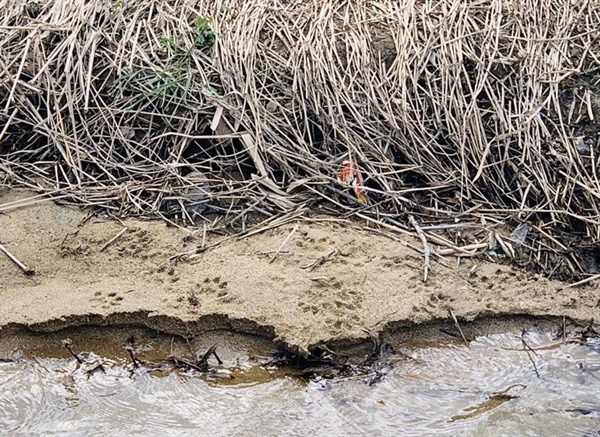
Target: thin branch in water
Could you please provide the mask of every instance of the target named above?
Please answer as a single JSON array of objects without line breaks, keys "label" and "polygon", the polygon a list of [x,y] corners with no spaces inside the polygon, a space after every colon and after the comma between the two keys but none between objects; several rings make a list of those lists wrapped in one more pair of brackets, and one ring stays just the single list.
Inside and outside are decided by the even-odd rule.
[{"label": "thin branch in water", "polygon": [[536,351],[529,346],[525,340],[524,335],[525,337],[525,331],[523,331],[521,335],[521,341],[523,345],[524,349],[527,353],[528,357],[532,364],[537,377],[539,378],[540,376],[537,366],[534,359],[533,360],[532,354],[537,357],[537,355]]},{"label": "thin branch in water", "polygon": [[76,360],[80,365],[83,364],[83,360],[72,350],[72,340],[69,338],[62,340],[62,344],[68,351]]}]

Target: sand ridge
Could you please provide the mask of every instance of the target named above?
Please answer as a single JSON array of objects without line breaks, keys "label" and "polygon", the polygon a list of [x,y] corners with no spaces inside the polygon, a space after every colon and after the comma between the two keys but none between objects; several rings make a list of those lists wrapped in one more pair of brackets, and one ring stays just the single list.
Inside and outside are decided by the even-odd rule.
[{"label": "sand ridge", "polygon": [[[434,262],[427,282],[423,284],[423,260],[419,253],[387,238],[344,224],[325,221],[298,221],[245,239],[231,239],[186,261],[169,260],[173,255],[191,250],[202,242],[202,233],[168,226],[165,222],[128,219],[123,222],[87,216],[85,211],[48,202],[0,213],[0,243],[37,273],[27,277],[4,255],[0,254],[0,328],[22,324],[40,330],[56,329],[77,324],[110,322],[143,324],[168,332],[224,328],[268,335],[292,349],[304,353],[321,344],[365,339],[389,326],[410,326],[449,318],[449,309],[461,320],[471,320],[484,316],[519,314],[538,316],[565,316],[579,321],[600,317],[600,299],[597,287],[592,285],[557,291],[558,284],[538,276],[493,263],[464,260],[457,269],[454,258],[449,258],[447,266]],[[30,196],[26,191],[6,190],[0,194],[0,205]],[[273,261],[273,254],[297,224],[297,229]],[[225,237],[208,234],[208,247]],[[124,225],[128,228],[111,245],[105,245],[123,230]]]}]

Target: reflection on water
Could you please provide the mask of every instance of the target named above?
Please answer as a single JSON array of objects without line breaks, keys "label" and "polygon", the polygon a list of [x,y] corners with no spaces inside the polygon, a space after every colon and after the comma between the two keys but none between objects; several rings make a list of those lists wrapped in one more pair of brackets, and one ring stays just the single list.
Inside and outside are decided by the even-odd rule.
[{"label": "reflection on water", "polygon": [[[0,430],[3,435],[53,435],[76,436],[105,435],[225,436],[286,435],[390,435],[446,435],[450,436],[547,435],[591,436],[600,434],[600,343],[594,339],[582,344],[562,344],[545,334],[527,333],[525,351],[520,335],[513,333],[478,337],[470,346],[416,347],[396,345],[396,353],[383,359],[373,367],[382,378],[369,386],[365,378],[312,379],[310,383],[259,367],[260,354],[248,354],[230,347],[222,352],[225,370],[221,375],[201,378],[191,373],[169,373],[160,378],[139,369],[133,372],[126,359],[103,359],[93,354],[84,354],[87,362],[79,367],[73,358],[40,357],[0,363]],[[103,363],[103,371],[88,373],[99,363]],[[148,342],[145,350],[152,350],[152,342]]]}]

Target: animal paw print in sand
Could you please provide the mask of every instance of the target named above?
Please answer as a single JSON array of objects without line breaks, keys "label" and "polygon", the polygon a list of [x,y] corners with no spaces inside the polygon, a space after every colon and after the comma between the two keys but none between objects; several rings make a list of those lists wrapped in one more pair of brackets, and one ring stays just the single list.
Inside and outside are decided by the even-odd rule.
[{"label": "animal paw print in sand", "polygon": [[60,254],[62,258],[71,257],[83,257],[89,255],[91,251],[90,245],[85,241],[78,239],[69,240],[65,236],[65,240],[61,246],[60,250]]},{"label": "animal paw print in sand", "polygon": [[227,303],[232,301],[232,298],[228,296],[228,292],[227,290],[228,284],[226,281],[222,281],[220,277],[216,277],[211,279],[207,277],[204,281],[205,284],[211,284],[206,287],[207,291],[211,293],[216,293],[216,297]]},{"label": "animal paw print in sand", "polygon": [[325,320],[325,323],[330,326],[330,330],[331,328],[333,333],[339,333],[342,329],[346,330],[350,330],[352,328],[352,324],[345,320],[340,318],[329,318]]},{"label": "animal paw print in sand", "polygon": [[179,296],[176,301],[180,303],[186,302],[192,311],[193,310],[200,306],[205,299],[216,299],[222,303],[229,303],[235,301],[234,297],[230,296],[227,289],[228,283],[219,277],[210,278],[208,277],[201,283],[199,283],[192,287],[185,296]]},{"label": "animal paw print in sand", "polygon": [[131,229],[123,235],[119,241],[115,242],[116,250],[120,256],[134,256],[138,255],[143,259],[147,258],[148,249],[152,242],[152,236],[145,230]]},{"label": "animal paw print in sand", "polygon": [[188,309],[192,313],[197,313],[197,309],[201,306],[201,299],[195,291],[191,290],[184,295],[177,296],[176,302],[179,303],[175,305],[173,307],[177,309],[181,306],[179,304],[184,304]]},{"label": "animal paw print in sand", "polygon": [[322,311],[332,314],[336,316],[345,317],[361,308],[363,299],[359,292],[352,290],[339,289],[334,286],[335,294],[333,301],[329,298],[324,302],[319,302],[318,297],[319,295],[311,293],[308,303],[302,301],[298,303],[299,308],[306,313],[311,312],[312,314],[316,314]]},{"label": "animal paw print in sand", "polygon": [[180,279],[180,274],[178,270],[167,262],[161,264],[150,269],[151,274],[154,276],[156,281],[162,284],[165,283],[177,283]]},{"label": "animal paw print in sand", "polygon": [[318,305],[302,302],[298,302],[298,306],[303,312],[308,313],[316,314],[320,312],[319,307]]},{"label": "animal paw print in sand", "polygon": [[[455,301],[456,299],[442,292],[437,292],[435,293],[431,293],[428,298],[426,305],[431,308],[443,307],[447,307],[450,303]],[[419,307],[419,311],[421,310]]]},{"label": "animal paw print in sand", "polygon": [[101,303],[101,308],[108,309],[112,306],[117,306],[121,305],[121,304],[124,299],[124,297],[117,292],[113,291],[108,292],[104,292],[96,291],[92,300]]}]

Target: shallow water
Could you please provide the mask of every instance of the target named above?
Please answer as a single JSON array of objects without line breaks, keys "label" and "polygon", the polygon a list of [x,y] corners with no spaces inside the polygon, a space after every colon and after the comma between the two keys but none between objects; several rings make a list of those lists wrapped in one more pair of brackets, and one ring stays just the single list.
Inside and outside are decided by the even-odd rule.
[{"label": "shallow water", "polygon": [[[251,343],[240,341],[235,336],[202,339],[206,345],[219,338],[223,363],[218,374],[200,377],[197,372],[149,372],[142,369],[133,370],[125,354],[104,359],[93,353],[82,353],[85,363],[79,366],[73,358],[58,357],[65,351],[39,346],[21,349],[19,353],[38,356],[0,363],[0,430],[2,435],[87,436],[94,435],[237,436],[272,435],[390,435],[446,435],[450,436],[547,435],[600,436],[600,343],[594,339],[582,344],[563,344],[546,333],[530,332],[525,335],[526,345],[535,351],[526,351],[519,332],[478,337],[467,347],[457,344],[438,344],[434,347],[422,347],[405,343],[395,345],[396,353],[383,357],[366,375],[329,379],[315,377],[307,381],[261,365],[271,351],[268,342],[254,339]],[[170,343],[158,338],[146,338],[136,345],[136,352],[145,360],[170,352],[184,354],[186,345],[181,342]],[[97,352],[111,345],[91,338],[88,332],[86,340]],[[103,364],[104,372],[88,373],[99,363]],[[74,338],[73,347],[83,344],[83,340]]]}]

